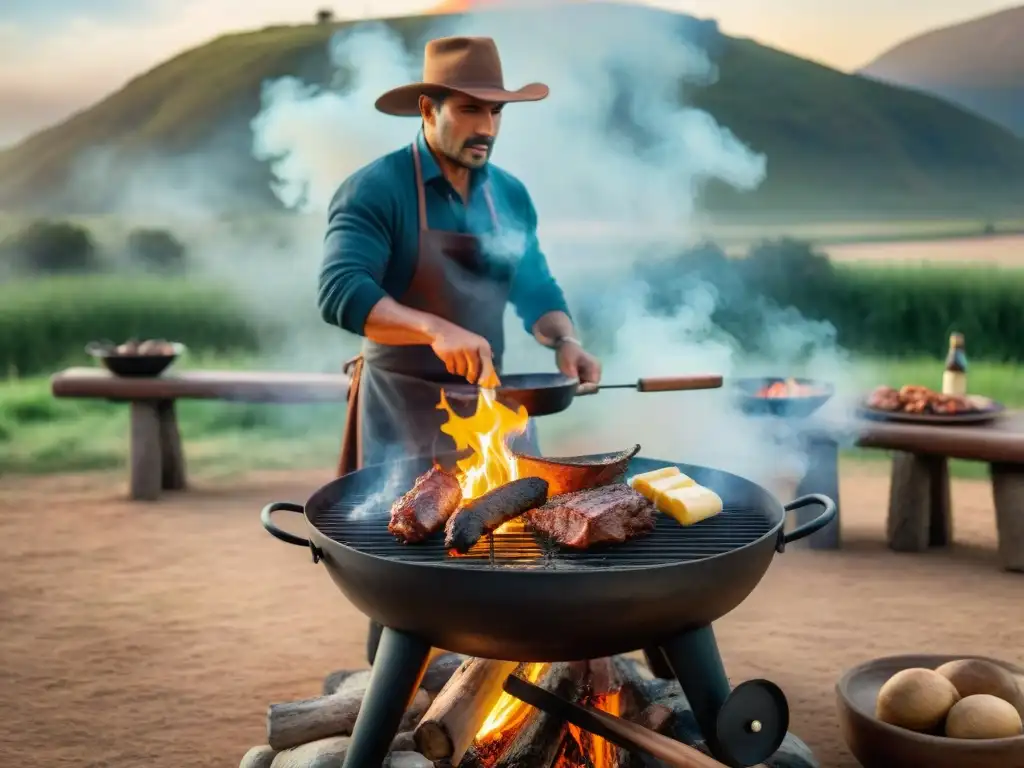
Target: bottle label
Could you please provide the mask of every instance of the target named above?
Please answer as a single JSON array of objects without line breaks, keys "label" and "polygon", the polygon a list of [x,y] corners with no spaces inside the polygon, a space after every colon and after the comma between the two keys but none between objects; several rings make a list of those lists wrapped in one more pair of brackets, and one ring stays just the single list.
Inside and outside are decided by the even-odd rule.
[{"label": "bottle label", "polygon": [[943,375],[942,393],[946,395],[957,396],[966,396],[967,390],[966,374],[962,372],[952,371],[945,371]]}]

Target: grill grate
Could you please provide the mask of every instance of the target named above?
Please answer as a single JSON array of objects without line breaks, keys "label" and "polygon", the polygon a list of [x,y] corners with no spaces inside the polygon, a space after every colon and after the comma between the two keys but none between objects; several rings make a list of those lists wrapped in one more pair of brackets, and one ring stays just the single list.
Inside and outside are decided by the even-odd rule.
[{"label": "grill grate", "polygon": [[563,548],[547,538],[527,530],[521,521],[512,521],[514,529],[484,538],[466,555],[454,556],[445,549],[443,529],[420,544],[402,545],[387,529],[391,504],[370,504],[370,509],[360,509],[359,519],[352,518],[353,511],[367,504],[368,498],[352,496],[320,512],[312,521],[319,531],[330,539],[364,553],[404,562],[460,568],[510,568],[518,570],[556,569],[618,569],[673,564],[698,560],[726,553],[752,543],[771,531],[775,523],[764,510],[727,504],[719,515],[691,526],[682,526],[665,515],[658,515],[656,527],[651,533],[626,542],[578,551]]}]

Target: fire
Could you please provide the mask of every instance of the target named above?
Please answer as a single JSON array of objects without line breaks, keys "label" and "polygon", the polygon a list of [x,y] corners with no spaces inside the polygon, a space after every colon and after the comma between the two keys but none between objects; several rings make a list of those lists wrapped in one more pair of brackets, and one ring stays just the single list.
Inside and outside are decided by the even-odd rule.
[{"label": "fire", "polygon": [[[616,768],[619,764],[619,748],[603,739],[582,730],[576,726],[570,724],[568,728],[570,735],[580,747],[580,752],[589,758],[589,765],[593,768]],[[612,715],[619,716],[622,711],[621,692],[616,692],[598,696],[590,703],[594,708]],[[563,757],[553,768],[578,768],[574,763]]]},{"label": "fire", "polygon": [[[483,743],[500,739],[504,736],[518,728],[524,723],[530,712],[529,706],[507,693],[503,692],[474,738],[477,743]],[[542,662],[528,664],[522,676],[533,684],[538,681],[549,665]]]},{"label": "fire", "polygon": [[760,389],[757,393],[757,397],[768,398],[776,398],[809,397],[820,393],[816,387],[802,384],[793,378],[782,381],[777,381]]},{"label": "fire", "polygon": [[498,402],[494,390],[480,389],[475,414],[466,418],[461,417],[453,411],[442,391],[438,409],[448,411],[448,420],[440,430],[453,438],[457,451],[472,450],[471,454],[457,463],[459,480],[464,500],[468,500],[480,497],[487,492],[518,478],[517,461],[508,446],[509,438],[525,432],[528,424],[528,413],[522,405],[516,412]]}]

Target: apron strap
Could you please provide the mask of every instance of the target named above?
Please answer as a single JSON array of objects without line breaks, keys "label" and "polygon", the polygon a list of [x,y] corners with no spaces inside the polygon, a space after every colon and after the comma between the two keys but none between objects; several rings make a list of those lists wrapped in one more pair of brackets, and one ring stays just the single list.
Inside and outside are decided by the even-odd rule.
[{"label": "apron strap", "polygon": [[421,161],[417,142],[412,143],[414,169],[417,195],[419,230],[422,232],[428,229],[426,205]]},{"label": "apron strap", "polygon": [[347,398],[346,419],[343,432],[342,444],[337,473],[339,477],[359,469],[363,463],[361,440],[360,398],[359,393],[364,360],[361,354],[344,363],[343,372],[351,378]]},{"label": "apron strap", "polygon": [[490,184],[488,181],[484,186],[482,191],[489,210],[492,226],[495,233],[497,233],[499,229],[499,224],[495,204],[490,189]]}]

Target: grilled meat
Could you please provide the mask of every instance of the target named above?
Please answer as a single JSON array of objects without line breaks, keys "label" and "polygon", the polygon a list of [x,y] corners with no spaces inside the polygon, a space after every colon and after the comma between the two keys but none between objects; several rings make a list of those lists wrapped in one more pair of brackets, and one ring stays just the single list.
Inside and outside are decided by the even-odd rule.
[{"label": "grilled meat", "polygon": [[585,549],[599,544],[618,543],[653,531],[656,523],[656,508],[650,500],[626,485],[616,484],[562,495],[552,498],[543,506],[527,513],[527,519],[534,529],[552,538],[564,546],[577,549]]},{"label": "grilled meat", "polygon": [[462,493],[457,477],[437,467],[433,467],[416,480],[412,489],[395,502],[391,509],[391,518],[387,529],[406,544],[420,542],[442,527],[455,511],[462,500]]},{"label": "grilled meat", "polygon": [[890,412],[902,412],[910,414],[929,414],[952,415],[977,411],[977,407],[967,398],[960,396],[946,395],[922,386],[907,385],[898,390],[885,386],[877,387],[869,397],[867,403],[870,408]]},{"label": "grilled meat", "polygon": [[507,483],[460,507],[447,521],[445,546],[462,554],[469,551],[482,536],[495,530],[503,524],[544,503],[548,493],[548,482],[540,478],[526,477]]}]

